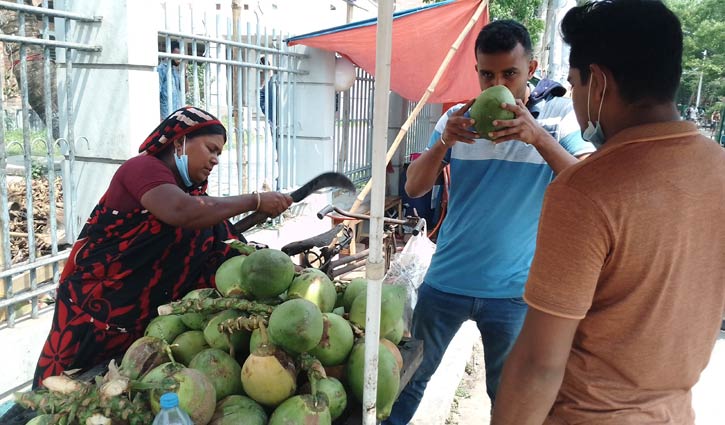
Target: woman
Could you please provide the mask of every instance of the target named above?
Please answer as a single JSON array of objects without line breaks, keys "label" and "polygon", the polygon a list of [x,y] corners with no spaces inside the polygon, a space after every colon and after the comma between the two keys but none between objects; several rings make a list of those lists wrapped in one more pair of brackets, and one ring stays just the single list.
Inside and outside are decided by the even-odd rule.
[{"label": "woman", "polygon": [[216,268],[226,259],[236,254],[223,241],[234,237],[228,218],[250,211],[259,211],[273,218],[288,208],[293,201],[288,195],[272,192],[226,197],[208,197],[205,192],[208,175],[217,164],[226,139],[226,132],[220,121],[210,114],[197,108],[185,107],[174,112],[153,131],[139,148],[140,155],[125,162],[115,174],[105,194],[96,206],[73,247],[60,279],[53,323],[35,372],[34,387],[38,386],[45,377],[56,375],[68,369],[88,367],[121,355],[133,341],[142,336],[146,325],[154,317],[158,306],[181,297],[193,289],[212,286]]}]

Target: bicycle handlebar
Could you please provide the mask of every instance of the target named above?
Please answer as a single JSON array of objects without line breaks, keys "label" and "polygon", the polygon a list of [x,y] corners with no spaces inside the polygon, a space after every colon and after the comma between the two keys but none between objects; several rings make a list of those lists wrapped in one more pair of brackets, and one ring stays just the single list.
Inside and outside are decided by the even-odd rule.
[{"label": "bicycle handlebar", "polygon": [[[363,220],[369,220],[372,218],[368,215],[353,213],[328,204],[324,208],[317,212],[318,219],[322,219],[333,211],[343,217],[347,218]],[[413,235],[418,235],[422,229],[425,221],[417,217],[408,217],[405,219],[396,219],[388,217],[383,217],[384,223],[400,225],[406,225],[413,226]]]}]

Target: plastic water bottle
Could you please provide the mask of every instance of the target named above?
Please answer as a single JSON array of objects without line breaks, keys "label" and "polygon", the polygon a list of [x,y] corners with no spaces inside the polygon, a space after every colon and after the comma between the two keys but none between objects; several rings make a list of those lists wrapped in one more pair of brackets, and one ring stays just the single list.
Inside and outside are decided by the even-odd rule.
[{"label": "plastic water bottle", "polygon": [[175,393],[171,392],[163,394],[160,398],[160,402],[161,410],[156,416],[153,422],[153,425],[194,425],[188,414],[183,411],[179,406],[178,395]]}]

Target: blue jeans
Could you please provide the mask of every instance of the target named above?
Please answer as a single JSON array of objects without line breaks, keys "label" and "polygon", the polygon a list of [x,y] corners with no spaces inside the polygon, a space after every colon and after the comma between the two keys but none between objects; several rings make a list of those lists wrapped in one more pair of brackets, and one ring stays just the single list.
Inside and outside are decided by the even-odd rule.
[{"label": "blue jeans", "polygon": [[487,393],[493,405],[503,366],[506,359],[521,329],[528,308],[522,298],[477,298],[441,292],[423,283],[419,288],[418,299],[414,312],[411,332],[413,337],[424,341],[423,359],[421,364],[406,387],[401,393],[393,407],[391,415],[383,424],[388,425],[401,425],[408,424],[418,407],[428,382],[438,366],[450,342],[465,321],[474,319],[482,336],[485,360]]}]

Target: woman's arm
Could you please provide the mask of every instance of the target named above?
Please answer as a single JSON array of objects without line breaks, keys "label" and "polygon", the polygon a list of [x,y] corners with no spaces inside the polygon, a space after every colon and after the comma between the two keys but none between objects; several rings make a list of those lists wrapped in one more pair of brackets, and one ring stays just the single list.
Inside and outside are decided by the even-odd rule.
[{"label": "woman's arm", "polygon": [[277,192],[268,192],[225,197],[191,196],[174,184],[162,184],[144,193],[140,200],[142,206],[163,222],[173,226],[194,229],[209,227],[219,223],[228,218],[250,211],[259,211],[270,217],[276,217],[288,208],[292,204],[291,196]]}]

